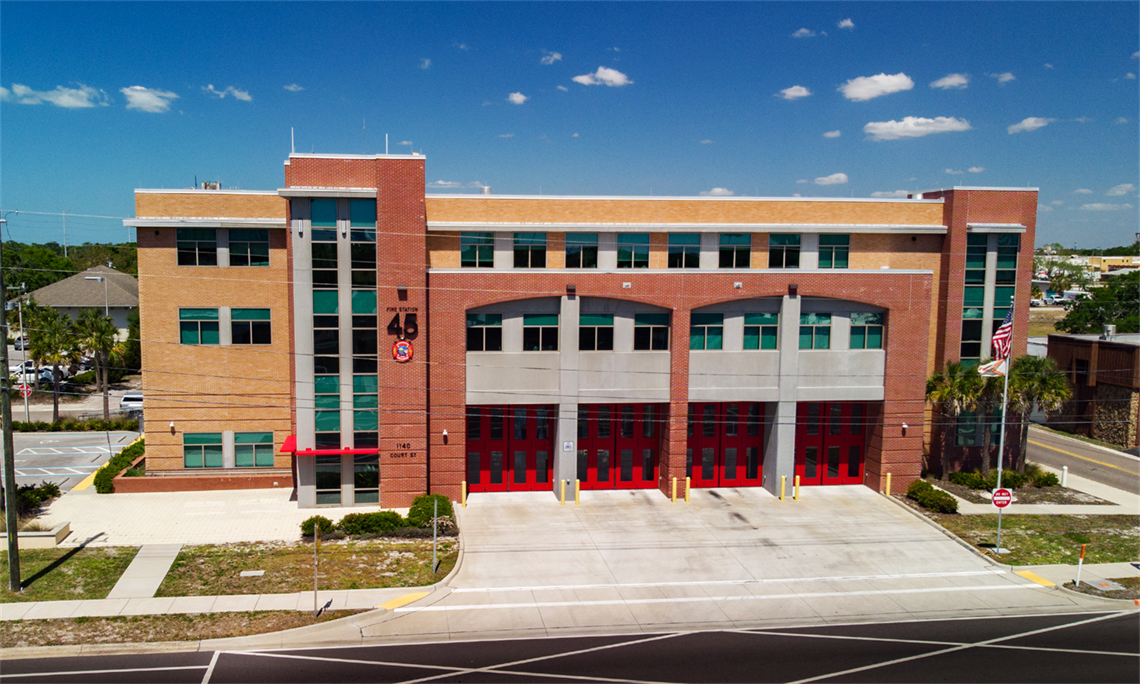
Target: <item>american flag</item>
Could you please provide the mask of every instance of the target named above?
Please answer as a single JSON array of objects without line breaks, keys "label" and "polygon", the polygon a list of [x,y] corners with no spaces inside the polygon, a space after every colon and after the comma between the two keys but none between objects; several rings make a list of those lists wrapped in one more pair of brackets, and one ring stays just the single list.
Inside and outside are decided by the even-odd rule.
[{"label": "american flag", "polygon": [[1012,323],[1013,308],[1011,306],[1001,326],[994,333],[992,339],[993,352],[995,360],[999,360],[1009,358],[1011,349]]}]

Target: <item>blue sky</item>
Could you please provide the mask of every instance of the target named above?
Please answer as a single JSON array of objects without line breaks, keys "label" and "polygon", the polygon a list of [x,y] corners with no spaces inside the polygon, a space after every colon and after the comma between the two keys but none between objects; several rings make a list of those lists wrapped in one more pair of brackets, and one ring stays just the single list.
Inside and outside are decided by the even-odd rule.
[{"label": "blue sky", "polygon": [[386,133],[391,153],[424,152],[431,192],[471,192],[490,184],[496,194],[733,195],[865,197],[952,186],[1029,186],[1041,188],[1037,241],[1094,248],[1129,243],[1138,228],[1140,14],[1137,3],[492,3],[3,3],[0,10],[0,206],[9,215],[10,240],[62,241],[65,211],[69,242],[124,240],[121,218],[133,215],[133,188],[189,188],[196,178],[246,190],[280,188],[293,127],[297,152],[383,154]]}]

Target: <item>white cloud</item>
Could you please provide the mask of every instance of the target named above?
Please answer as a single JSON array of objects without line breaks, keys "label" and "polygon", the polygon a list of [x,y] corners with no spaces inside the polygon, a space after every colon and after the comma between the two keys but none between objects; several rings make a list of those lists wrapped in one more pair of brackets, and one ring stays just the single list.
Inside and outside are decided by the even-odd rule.
[{"label": "white cloud", "polygon": [[837,25],[840,28],[854,30],[855,26],[852,19],[848,18],[839,22]]},{"label": "white cloud", "polygon": [[453,44],[455,48],[461,51],[467,51],[470,49],[468,45],[464,43],[457,43]]},{"label": "white cloud", "polygon": [[248,91],[244,91],[231,86],[221,91],[216,90],[211,83],[207,86],[202,88],[202,90],[220,99],[224,99],[227,95],[231,95],[236,99],[247,102],[252,101],[252,97],[249,95]]},{"label": "white cloud", "polygon": [[971,173],[980,173],[984,172],[985,168],[980,166],[978,167],[970,167],[966,170]]},{"label": "white cloud", "polygon": [[967,120],[954,117],[937,117],[932,119],[920,117],[913,117],[907,116],[902,121],[870,122],[864,126],[864,131],[872,140],[877,141],[922,137],[931,134],[971,130],[971,126]]},{"label": "white cloud", "polygon": [[806,28],[800,28],[790,36],[796,38],[807,38],[816,36],[816,33]]},{"label": "white cloud", "polygon": [[809,181],[805,179],[795,180],[796,185],[797,184],[805,184],[809,182]]},{"label": "white cloud", "polygon": [[698,194],[702,196],[734,196],[734,191],[719,187],[715,187],[707,191],[702,191]]},{"label": "white cloud", "polygon": [[1132,183],[1128,183],[1126,184],[1121,184],[1113,187],[1106,192],[1106,196],[1122,196],[1134,192],[1136,188]]},{"label": "white cloud", "polygon": [[1029,117],[1016,124],[1012,125],[1007,128],[1008,134],[1015,134],[1020,132],[1033,131],[1043,127],[1047,125],[1055,119],[1035,117]]},{"label": "white cloud", "polygon": [[623,86],[634,83],[626,75],[616,70],[600,66],[595,73],[580,75],[572,78],[573,81],[584,85],[603,85],[615,87]]},{"label": "white cloud", "polygon": [[1132,54],[1132,58],[1135,59],[1140,58],[1140,51],[1138,51]]},{"label": "white cloud", "polygon": [[1074,189],[1073,194],[1094,194],[1092,190],[1083,188],[1079,189],[1075,190]]},{"label": "white cloud", "polygon": [[567,87],[562,85],[557,85],[557,89],[564,92],[568,92],[568,88]]},{"label": "white cloud", "polygon": [[58,107],[71,109],[78,108],[89,108],[99,106],[109,106],[109,101],[105,91],[89,87],[81,83],[75,83],[76,88],[71,88],[60,85],[51,91],[37,91],[21,84],[13,84],[11,91],[3,89],[0,98],[7,101],[14,101],[20,104],[36,105],[44,103],[52,104]]},{"label": "white cloud", "polygon": [[1132,205],[1127,203],[1123,204],[1093,203],[1081,205],[1080,209],[1087,211],[1114,211],[1131,209]]},{"label": "white cloud", "polygon": [[1117,118],[1114,122],[1116,124],[1125,124],[1129,123],[1129,119],[1125,117],[1122,116]]},{"label": "white cloud", "polygon": [[571,137],[576,138],[580,137],[579,134],[580,133],[574,132]]},{"label": "white cloud", "polygon": [[838,89],[848,99],[854,101],[864,101],[892,93],[913,89],[914,83],[905,73],[890,75],[881,73],[875,76],[865,77],[860,77],[850,80]]},{"label": "white cloud", "polygon": [[513,104],[520,105],[526,102],[529,98],[520,92],[515,92],[508,95],[507,100]]},{"label": "white cloud", "polygon": [[441,189],[451,189],[480,188],[488,187],[478,181],[474,181],[466,183],[451,181],[438,180],[426,184],[426,188]]},{"label": "white cloud", "polygon": [[827,185],[846,184],[848,181],[848,176],[843,173],[836,173],[823,177],[819,177],[814,180],[814,183],[818,185]]},{"label": "white cloud", "polygon": [[1053,205],[1058,206],[1062,206],[1064,203],[1064,201],[1059,200],[1055,200],[1050,203]]},{"label": "white cloud", "polygon": [[969,82],[969,78],[967,74],[953,73],[930,83],[930,88],[949,89],[962,89],[966,88]]},{"label": "white cloud", "polygon": [[430,58],[421,58],[420,63],[420,69],[426,70],[430,68],[432,63]]},{"label": "white cloud", "polygon": [[809,96],[813,93],[807,88],[802,86],[796,85],[782,90],[778,95],[787,100],[794,100]]},{"label": "white cloud", "polygon": [[1054,66],[1050,63],[1046,63],[1042,66],[1047,69],[1054,69]]},{"label": "white cloud", "polygon": [[946,174],[956,175],[960,175],[965,173],[964,172],[960,170],[955,170],[948,168],[944,170]]},{"label": "white cloud", "polygon": [[994,73],[988,74],[997,80],[999,84],[1004,84],[1016,80],[1014,75],[1010,72],[1005,72],[1001,73]]},{"label": "white cloud", "polygon": [[1136,75],[1130,72],[1125,74],[1124,79],[1128,80],[1132,80],[1136,79]]},{"label": "white cloud", "polygon": [[501,134],[497,136],[500,138],[510,138],[514,137],[514,133],[509,133],[507,134]]},{"label": "white cloud", "polygon": [[900,198],[904,199],[908,197],[910,193],[905,190],[897,190],[895,191],[878,191],[870,193],[872,198]]},{"label": "white cloud", "polygon": [[837,138],[841,136],[841,130],[835,130],[833,131],[825,132],[822,137],[829,138]]},{"label": "white cloud", "polygon": [[542,65],[551,65],[557,61],[561,61],[562,57],[561,53],[555,52],[550,52],[543,50],[543,56],[540,61]]},{"label": "white cloud", "polygon": [[295,83],[288,85],[284,86],[284,89],[291,92],[299,92],[304,90],[303,87]]},{"label": "white cloud", "polygon": [[162,113],[168,111],[172,100],[180,98],[177,94],[173,92],[147,88],[142,86],[131,86],[120,89],[128,101],[126,108],[139,110],[152,113]]},{"label": "white cloud", "polygon": [[713,144],[714,141],[710,139],[702,139],[699,144]]},{"label": "white cloud", "polygon": [[1051,206],[1038,204],[1037,207],[1039,212],[1047,212],[1052,211],[1055,209]]}]

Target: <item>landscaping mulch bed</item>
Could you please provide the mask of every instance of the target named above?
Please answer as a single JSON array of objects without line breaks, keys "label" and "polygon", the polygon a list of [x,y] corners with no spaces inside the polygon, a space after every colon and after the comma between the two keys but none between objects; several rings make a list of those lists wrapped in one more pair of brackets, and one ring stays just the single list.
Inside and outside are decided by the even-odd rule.
[{"label": "landscaping mulch bed", "polygon": [[[1026,485],[1013,491],[1014,504],[1093,505],[1115,505],[1114,503],[1073,489],[1057,486],[1040,488],[1032,485]],[[934,478],[925,478],[930,484],[972,503],[990,504],[990,499],[982,494],[988,490],[976,490],[965,486]]]},{"label": "landscaping mulch bed", "polygon": [[0,602],[19,602],[100,599],[105,598],[138,552],[138,547],[84,547],[80,548],[26,549],[20,550],[20,566],[23,590],[16,594],[8,589],[8,564],[6,552],[0,559],[0,577],[4,578],[3,586],[0,590]]},{"label": "landscaping mulch bed", "polygon": [[353,615],[363,611],[326,611],[316,618],[307,611],[268,611],[182,615],[128,616],[39,620],[24,620],[0,622],[0,649],[16,647],[177,641],[192,641],[253,635],[278,631],[311,625]]},{"label": "landscaping mulch bed", "polygon": [[1140,577],[1129,577],[1127,578],[1115,578],[1111,580],[1122,586],[1123,590],[1113,591],[1104,591],[1083,581],[1080,585],[1075,585],[1071,582],[1064,584],[1065,588],[1085,594],[1105,598],[1129,600],[1135,600],[1140,599]]},{"label": "landscaping mulch bed", "polygon": [[[295,542],[270,542],[191,546],[182,549],[158,591],[157,596],[191,596],[301,592],[313,590],[313,543],[309,541]],[[458,540],[452,536],[439,540],[438,554],[441,562],[437,573],[431,572],[432,544],[430,539],[391,539],[387,538],[330,540],[321,542],[319,580],[321,590],[333,590],[425,586],[440,581],[454,567],[458,554]],[[261,576],[241,577],[241,571],[265,571]]]}]

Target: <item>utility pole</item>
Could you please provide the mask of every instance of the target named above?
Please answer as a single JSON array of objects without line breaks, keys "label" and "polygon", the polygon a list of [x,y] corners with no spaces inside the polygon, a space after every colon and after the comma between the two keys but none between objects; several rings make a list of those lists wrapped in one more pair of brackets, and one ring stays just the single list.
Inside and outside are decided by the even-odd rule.
[{"label": "utility pole", "polygon": [[[13,430],[11,416],[10,377],[7,371],[8,367],[6,304],[6,289],[4,289],[5,306],[0,306],[0,332],[6,343],[0,346],[0,421],[3,434],[3,449],[5,506],[10,590],[14,593],[21,591],[21,576],[19,560],[17,499],[16,493]],[[7,222],[6,217],[0,217],[0,283],[4,283],[2,235],[3,227]]]}]

